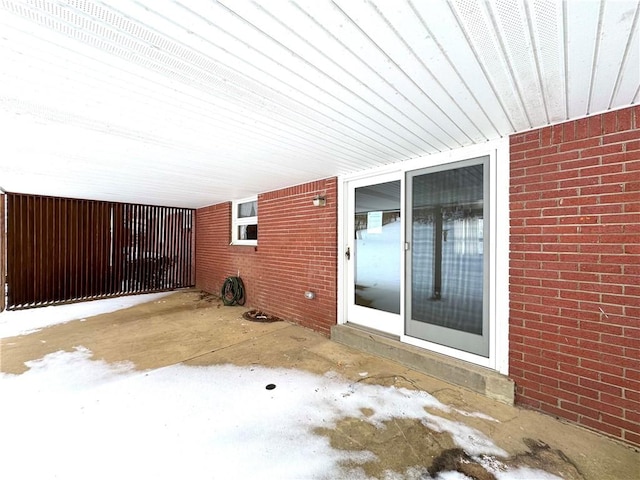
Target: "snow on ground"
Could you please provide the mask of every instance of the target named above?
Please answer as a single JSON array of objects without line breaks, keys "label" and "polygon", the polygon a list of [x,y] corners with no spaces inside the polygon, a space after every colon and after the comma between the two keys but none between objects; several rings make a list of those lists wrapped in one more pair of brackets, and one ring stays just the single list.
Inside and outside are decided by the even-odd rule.
[{"label": "snow on ground", "polygon": [[[487,454],[501,456],[506,454],[480,432],[463,424],[426,412],[425,407],[447,410],[446,406],[426,392],[349,382],[332,373],[322,376],[295,370],[226,365],[202,367],[176,365],[149,371],[136,371],[128,364],[113,364],[91,360],[91,351],[78,346],[73,352],[57,352],[27,363],[29,370],[22,375],[0,374],[1,407],[0,411],[2,468],[12,479],[151,478],[155,480],[180,478],[199,479],[318,479],[365,478],[361,471],[346,471],[339,466],[344,459],[362,463],[374,457],[370,452],[347,452],[333,449],[326,438],[312,433],[315,427],[333,427],[340,418],[355,417],[382,427],[382,422],[392,418],[420,419],[430,429],[449,432],[457,444],[471,455]],[[521,469],[496,473],[499,479],[534,478],[556,478],[539,471]],[[423,478],[416,469],[405,472],[403,478]],[[368,418],[361,412],[364,407],[376,412]],[[438,479],[463,478],[442,474]],[[266,390],[267,384],[274,384],[276,389]],[[390,472],[388,478],[399,478]]]},{"label": "snow on ground", "polygon": [[[362,470],[345,470],[341,462],[349,460],[360,464],[375,457],[371,452],[340,451],[332,448],[327,438],[313,432],[316,427],[330,428],[344,417],[356,417],[382,428],[384,421],[393,418],[418,419],[430,429],[449,432],[456,443],[470,455],[486,454],[499,457],[507,455],[482,433],[462,423],[449,420],[426,411],[425,407],[445,411],[450,409],[426,392],[350,382],[333,373],[318,375],[296,370],[226,365],[199,367],[178,364],[154,370],[136,371],[130,363],[110,364],[92,358],[89,349],[79,346],[70,352],[59,351],[27,363],[29,370],[19,375],[0,373],[0,447],[3,477],[14,479],[172,479],[362,479],[366,478]],[[495,459],[488,467],[501,480],[558,478],[538,470],[516,469],[503,471],[499,459]],[[48,309],[70,311],[68,318],[59,312],[51,313],[51,318],[30,325],[34,328],[78,318],[76,311],[65,306]],[[402,473],[388,472],[386,479],[424,479],[425,472],[411,468]],[[436,480],[467,479],[457,472],[443,472]],[[361,412],[366,408],[376,412],[369,417]]]},{"label": "snow on ground", "polygon": [[96,300],[65,305],[52,306],[13,311],[5,311],[0,314],[0,338],[4,338],[32,333],[53,325],[64,323],[75,320],[81,320],[89,317],[131,307],[143,303],[155,301],[174,292],[161,293],[119,297],[110,299]]}]

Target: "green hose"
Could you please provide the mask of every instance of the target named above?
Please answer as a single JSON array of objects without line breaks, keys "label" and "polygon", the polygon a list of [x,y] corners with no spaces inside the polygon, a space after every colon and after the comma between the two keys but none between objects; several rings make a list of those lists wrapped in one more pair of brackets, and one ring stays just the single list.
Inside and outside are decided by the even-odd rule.
[{"label": "green hose", "polygon": [[221,295],[223,302],[225,306],[231,306],[236,304],[241,305],[245,305],[245,292],[243,283],[240,277],[231,276],[226,278],[222,286]]}]

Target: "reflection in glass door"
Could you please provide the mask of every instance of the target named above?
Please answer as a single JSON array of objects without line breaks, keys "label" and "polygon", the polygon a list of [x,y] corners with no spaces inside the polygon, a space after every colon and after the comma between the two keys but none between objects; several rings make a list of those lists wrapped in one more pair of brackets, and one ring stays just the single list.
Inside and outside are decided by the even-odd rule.
[{"label": "reflection in glass door", "polygon": [[355,188],[354,233],[354,304],[360,306],[396,314],[400,314],[400,285],[401,232],[400,211],[401,207],[400,194],[400,180]]},{"label": "reflection in glass door", "polygon": [[441,167],[408,173],[408,186],[407,239],[412,247],[407,259],[407,309],[406,334],[418,338],[484,356],[488,356],[488,298],[486,273],[488,269],[485,241],[488,224],[486,215],[488,194],[488,160],[483,158]]}]

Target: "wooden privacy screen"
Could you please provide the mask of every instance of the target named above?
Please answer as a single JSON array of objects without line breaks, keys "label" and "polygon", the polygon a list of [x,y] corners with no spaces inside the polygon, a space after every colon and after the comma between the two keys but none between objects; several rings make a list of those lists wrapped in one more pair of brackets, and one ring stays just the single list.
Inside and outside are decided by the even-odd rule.
[{"label": "wooden privacy screen", "polygon": [[7,309],[16,309],[74,301],[140,293],[154,292],[192,286],[192,225],[194,210],[187,209],[16,194],[7,194]]}]

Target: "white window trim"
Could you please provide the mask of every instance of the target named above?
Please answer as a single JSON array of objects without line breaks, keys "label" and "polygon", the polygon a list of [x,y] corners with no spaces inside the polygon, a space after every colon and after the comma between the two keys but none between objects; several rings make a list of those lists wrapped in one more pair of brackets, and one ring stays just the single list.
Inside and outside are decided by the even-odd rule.
[{"label": "white window trim", "polygon": [[258,246],[258,240],[243,240],[238,238],[238,227],[245,225],[250,225],[254,224],[258,225],[258,215],[250,217],[238,218],[238,206],[243,203],[256,202],[257,206],[257,195],[254,196],[232,201],[232,220],[231,245],[237,245]]}]

